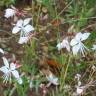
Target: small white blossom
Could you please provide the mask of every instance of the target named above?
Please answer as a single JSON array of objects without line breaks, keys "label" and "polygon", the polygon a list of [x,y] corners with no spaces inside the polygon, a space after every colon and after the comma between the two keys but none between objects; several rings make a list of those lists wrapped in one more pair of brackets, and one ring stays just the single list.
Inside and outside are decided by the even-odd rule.
[{"label": "small white blossom", "polygon": [[[11,6],[11,7],[6,9],[5,12],[4,17],[8,18],[12,17],[16,16],[14,17],[21,16],[26,16],[23,14],[25,13],[16,8],[12,5]],[[15,18],[14,19],[15,21]]]},{"label": "small white blossom", "polygon": [[13,17],[16,13],[16,11],[14,10],[15,9],[9,8],[5,10],[5,14],[4,17],[8,18]]},{"label": "small white blossom", "polygon": [[77,87],[76,91],[77,95],[81,95],[83,93],[84,89],[83,87]]},{"label": "small white blossom", "polygon": [[80,74],[76,74],[75,78],[79,80],[81,76]]},{"label": "small white blossom", "polygon": [[57,44],[58,51],[59,50],[63,49],[61,48],[66,48],[69,53],[70,51],[70,45],[67,39],[64,39],[62,42]]},{"label": "small white blossom", "polygon": [[57,76],[56,78],[51,72],[49,76],[46,76],[46,77],[50,83],[55,85],[59,85],[58,80]]},{"label": "small white blossom", "polygon": [[27,43],[27,42],[29,39],[31,31],[34,31],[34,27],[33,26],[29,24],[31,20],[31,18],[26,18],[25,20],[19,19],[21,20],[18,20],[15,26],[12,31],[13,34],[15,34],[19,32],[20,32],[20,38],[18,43],[20,44]]},{"label": "small white blossom", "polygon": [[81,86],[81,80],[80,82],[81,75],[80,74],[76,74],[75,79],[77,79],[77,83],[78,82],[76,86],[76,93],[77,95],[75,96],[80,95],[83,93],[85,87],[83,86]]},{"label": "small white blossom", "polygon": [[20,76],[18,71],[16,69],[19,67],[14,63],[13,62],[9,64],[8,60],[4,57],[3,56],[2,60],[3,58],[4,66],[0,68],[0,72],[1,70],[4,74],[3,77],[4,78],[4,82],[8,82],[6,81],[11,80],[11,76],[14,76],[16,80],[17,80],[19,84],[22,84],[22,80]]},{"label": "small white blossom", "polygon": [[70,44],[72,47],[72,49],[73,55],[77,55],[78,52],[84,56],[86,55],[84,55],[85,51],[86,50],[90,50],[81,42],[87,39],[89,37],[90,33],[82,33],[81,32],[77,33],[77,35],[71,40]]},{"label": "small white blossom", "polygon": [[96,45],[93,45],[92,50],[96,50]]}]

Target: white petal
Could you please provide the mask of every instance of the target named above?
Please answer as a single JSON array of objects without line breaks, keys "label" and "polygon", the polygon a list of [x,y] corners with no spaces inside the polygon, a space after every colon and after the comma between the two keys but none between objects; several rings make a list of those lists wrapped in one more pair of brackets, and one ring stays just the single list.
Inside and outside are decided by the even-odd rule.
[{"label": "white petal", "polygon": [[54,85],[59,85],[58,80],[59,79],[55,77],[52,82]]},{"label": "white petal", "polygon": [[80,50],[80,46],[81,48],[80,44],[78,44],[72,47],[72,49],[73,55],[77,55],[77,54]]},{"label": "white petal", "polygon": [[75,39],[77,40],[81,40],[83,34],[80,32],[76,34]]},{"label": "white petal", "polygon": [[66,48],[69,53],[70,51],[70,46],[68,45],[67,44]]},{"label": "white petal", "polygon": [[29,38],[27,37],[20,37],[19,41],[18,42],[19,44],[23,44],[28,42]]},{"label": "white petal", "polygon": [[2,50],[0,47],[0,53],[4,54],[3,48]]},{"label": "white petal", "polygon": [[22,78],[18,78],[17,81],[20,85],[21,84],[23,83]]},{"label": "white petal", "polygon": [[28,25],[26,24],[30,24],[28,23],[33,19],[31,18],[26,18],[24,21],[23,26]]},{"label": "white petal", "polygon": [[51,74],[47,77],[50,79],[48,80],[53,79],[53,74],[49,73]]},{"label": "white petal", "polygon": [[70,46],[68,40],[64,39],[62,42],[63,48],[66,48],[69,53],[70,51]]},{"label": "white petal", "polygon": [[13,75],[16,79],[20,78],[19,73],[17,70],[12,70],[14,71],[11,71]]},{"label": "white petal", "polygon": [[19,21],[18,19],[16,26],[18,27],[22,27],[23,25],[23,20],[21,18]]},{"label": "white petal", "polygon": [[16,64],[12,63],[10,63],[10,68],[11,70],[15,70],[16,68]]},{"label": "white petal", "polygon": [[72,39],[70,43],[71,46],[74,46],[79,43],[76,39]]},{"label": "white petal", "polygon": [[79,86],[76,91],[78,93],[76,94],[81,94],[83,92],[83,88],[79,88]]},{"label": "white petal", "polygon": [[63,48],[62,43],[58,43],[56,47],[57,47],[59,51]]},{"label": "white petal", "polygon": [[66,44],[68,44],[68,40],[64,39],[62,42],[62,43],[65,48]]},{"label": "white petal", "polygon": [[5,66],[4,66],[0,68],[0,72],[1,71],[6,74],[9,72],[8,68]]},{"label": "white petal", "polygon": [[27,24],[24,28],[24,31],[28,33],[32,31],[34,31],[34,27],[28,24],[28,26]]},{"label": "white petal", "polygon": [[85,40],[89,37],[90,33],[83,33],[81,40],[81,41]]},{"label": "white petal", "polygon": [[2,57],[4,64],[7,68],[9,68],[9,64],[8,60],[4,57]]},{"label": "white petal", "polygon": [[16,11],[10,8],[9,8],[5,10],[5,15],[3,15],[7,18],[14,16],[16,12],[14,12]]},{"label": "white petal", "polygon": [[14,27],[12,31],[13,34],[19,33],[18,32],[22,29],[18,27]]}]

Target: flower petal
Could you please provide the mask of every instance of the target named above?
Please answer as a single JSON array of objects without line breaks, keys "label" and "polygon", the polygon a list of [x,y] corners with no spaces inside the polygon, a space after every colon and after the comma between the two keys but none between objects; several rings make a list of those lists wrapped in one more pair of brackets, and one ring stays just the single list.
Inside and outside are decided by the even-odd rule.
[{"label": "flower petal", "polygon": [[81,40],[83,34],[80,32],[76,34],[75,39],[79,41],[80,40]]},{"label": "flower petal", "polygon": [[78,44],[72,47],[72,49],[73,55],[77,55],[77,54],[79,51],[81,46],[79,45],[81,44]]},{"label": "flower petal", "polygon": [[16,64],[12,63],[10,63],[10,68],[11,70],[15,70],[16,68]]},{"label": "flower petal", "polygon": [[28,24],[28,26],[27,24],[24,28],[24,30],[28,35],[29,32],[34,31],[34,27]]},{"label": "flower petal", "polygon": [[32,19],[33,18],[26,18],[24,21],[23,26],[27,25]]},{"label": "flower petal", "polygon": [[74,46],[79,43],[76,39],[72,39],[70,43],[71,46]]},{"label": "flower petal", "polygon": [[22,29],[18,27],[14,27],[12,31],[13,34],[19,33],[18,32]]},{"label": "flower petal", "polygon": [[68,40],[64,39],[62,42],[63,48],[66,48],[69,53],[70,51],[70,46]]},{"label": "flower petal", "polygon": [[78,95],[82,94],[83,92],[83,88],[77,87],[77,90],[76,91]]},{"label": "flower petal", "polygon": [[19,41],[18,42],[19,44],[23,44],[28,42],[29,38],[27,37],[20,37]]},{"label": "flower petal", "polygon": [[4,66],[0,68],[0,72],[1,71],[6,74],[9,72],[9,71],[6,66]]},{"label": "flower petal", "polygon": [[59,79],[55,77],[52,82],[54,85],[59,85],[58,80]]},{"label": "flower petal", "polygon": [[8,60],[4,57],[2,57],[4,64],[7,68],[9,68],[9,64]]},{"label": "flower petal", "polygon": [[90,33],[83,33],[82,38],[81,36],[81,41],[85,40],[89,37]]},{"label": "flower petal", "polygon": [[19,21],[18,19],[16,26],[18,27],[22,27],[23,25],[23,20],[21,18]]},{"label": "flower petal", "polygon": [[59,51],[63,48],[62,43],[58,43],[56,47],[57,47]]},{"label": "flower petal", "polygon": [[17,79],[20,78],[19,73],[17,70],[12,70],[14,71],[11,71],[13,76]]}]

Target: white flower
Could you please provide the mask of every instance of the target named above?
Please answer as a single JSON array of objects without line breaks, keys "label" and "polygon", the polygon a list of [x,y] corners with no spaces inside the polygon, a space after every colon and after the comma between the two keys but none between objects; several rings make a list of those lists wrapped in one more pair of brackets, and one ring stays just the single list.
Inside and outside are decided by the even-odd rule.
[{"label": "white flower", "polygon": [[59,85],[58,80],[57,76],[56,78],[51,72],[49,76],[46,76],[46,77],[50,83],[55,85]]},{"label": "white flower", "polygon": [[8,18],[13,17],[16,13],[16,11],[14,10],[15,9],[9,8],[5,10],[5,14],[4,17]]},{"label": "white flower", "polygon": [[83,93],[84,89],[83,87],[77,87],[76,91],[77,95],[79,95]]},{"label": "white flower", "polygon": [[77,95],[81,95],[83,92],[85,87],[83,86],[81,86],[81,80],[80,82],[81,75],[80,74],[76,74],[75,78],[77,79],[78,84],[76,86],[76,93]]},{"label": "white flower", "polygon": [[76,74],[75,78],[79,80],[81,76],[80,74]]},{"label": "white flower", "polygon": [[96,50],[96,45],[93,45],[92,50]]},{"label": "white flower", "polygon": [[2,50],[0,47],[0,53],[4,54],[3,48]]},{"label": "white flower", "polygon": [[18,43],[23,44],[23,43],[27,43],[28,39],[29,41],[29,36],[32,30],[33,31],[34,31],[34,27],[29,24],[29,23],[31,20],[31,18],[26,18],[28,19],[22,20],[23,19],[18,20],[16,26],[13,28],[12,33],[15,34],[19,32],[20,32],[20,38]]},{"label": "white flower", "polygon": [[59,50],[63,49],[61,48],[66,48],[69,53],[70,51],[70,45],[67,39],[64,39],[62,42],[57,44],[58,51]]},{"label": "white flower", "polygon": [[13,28],[12,33],[15,34],[19,32],[20,30],[23,36],[24,35],[25,35],[29,33],[29,32],[34,30],[34,27],[29,24],[29,23],[31,20],[31,18],[27,18],[24,20],[20,19],[19,21],[18,19],[16,26]]},{"label": "white flower", "polygon": [[10,65],[8,61],[5,57],[1,58],[3,59],[4,65],[4,66],[0,68],[0,72],[1,71],[4,73],[3,78],[4,78],[4,82],[8,82],[6,81],[11,80],[11,76],[13,75],[15,77],[19,84],[22,84],[22,79],[20,77],[19,73],[16,69],[17,67],[15,63],[10,63]]},{"label": "white flower", "polygon": [[90,50],[81,42],[87,39],[89,37],[90,33],[82,33],[80,32],[76,34],[78,35],[74,36],[76,37],[72,39],[70,43],[70,44],[72,47],[72,51],[74,55],[77,55],[78,52],[82,54],[84,56],[85,56],[84,53],[85,53],[85,49],[88,50]]},{"label": "white flower", "polygon": [[24,12],[21,11],[16,8],[12,5],[11,4],[11,8],[7,8],[5,11],[5,13],[4,17],[8,18],[16,16],[24,16]]}]

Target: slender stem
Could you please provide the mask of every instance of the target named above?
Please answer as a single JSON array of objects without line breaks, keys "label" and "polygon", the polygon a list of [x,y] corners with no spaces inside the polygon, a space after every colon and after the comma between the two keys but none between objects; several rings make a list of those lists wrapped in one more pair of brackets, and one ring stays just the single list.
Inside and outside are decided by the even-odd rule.
[{"label": "slender stem", "polygon": [[[67,74],[69,66],[71,60],[71,56],[69,56],[69,58],[68,58],[68,62],[66,67],[65,72],[63,73],[62,71],[61,73],[63,73],[62,75],[61,78],[63,78],[63,81],[61,81],[61,87],[60,87],[60,92],[62,92],[62,89],[64,88],[65,81]],[[63,75],[65,76],[63,77]],[[64,74],[64,73],[66,73]],[[64,69],[63,70],[64,70]]]}]

